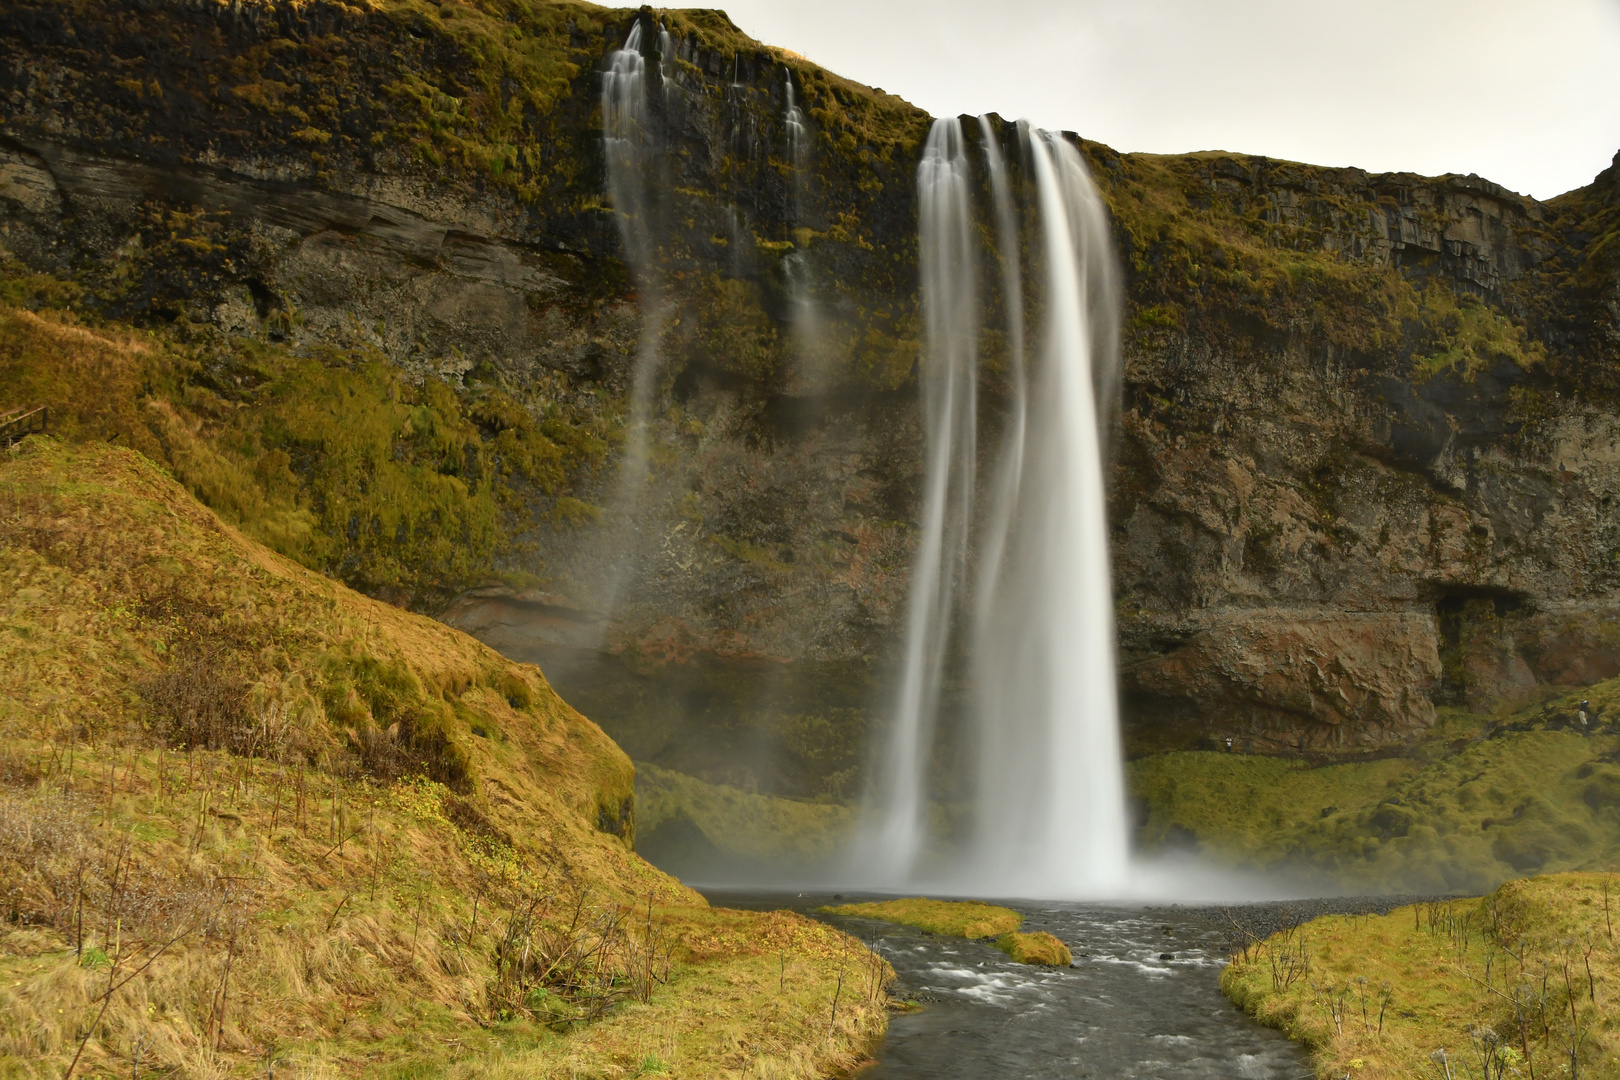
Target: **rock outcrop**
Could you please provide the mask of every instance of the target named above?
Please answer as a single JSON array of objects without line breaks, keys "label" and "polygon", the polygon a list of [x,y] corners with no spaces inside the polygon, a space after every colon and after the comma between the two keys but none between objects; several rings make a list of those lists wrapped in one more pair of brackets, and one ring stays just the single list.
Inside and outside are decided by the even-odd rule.
[{"label": "rock outcrop", "polygon": [[[518,658],[540,660],[566,695],[638,756],[725,781],[812,794],[852,791],[851,760],[883,707],[885,666],[902,617],[920,470],[912,166],[928,117],[902,102],[750,41],[718,13],[687,12],[635,13],[516,0],[501,7],[131,3],[82,10],[41,0],[15,6],[0,36],[0,238],[15,267],[80,284],[80,307],[184,337],[233,334],[309,355],[376,355],[469,401],[498,386],[559,446],[588,425],[607,452],[557,455],[554,483],[498,474],[510,496],[503,543],[484,569],[354,582],[473,630]],[[1137,749],[1208,743],[1323,752],[1398,745],[1433,722],[1436,701],[1481,708],[1620,671],[1617,354],[1620,350],[1620,167],[1562,198],[1541,204],[1474,177],[1379,175],[1217,154],[1157,158],[1081,143],[1111,206],[1129,287],[1126,377],[1112,509],[1126,712]],[[636,18],[648,32],[652,278],[635,280],[604,197],[599,73]],[[649,325],[658,351],[646,489],[617,490],[630,390]],[[791,81],[811,145],[804,163],[790,155],[784,115]],[[999,392],[992,340],[983,398],[993,415]],[[478,421],[498,472],[502,422]],[[803,731],[836,730],[830,758]]]}]

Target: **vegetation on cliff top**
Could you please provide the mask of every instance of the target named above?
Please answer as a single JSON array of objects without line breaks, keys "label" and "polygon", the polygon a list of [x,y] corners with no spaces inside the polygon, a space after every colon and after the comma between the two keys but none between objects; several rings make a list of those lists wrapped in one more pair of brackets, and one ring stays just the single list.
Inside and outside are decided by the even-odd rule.
[{"label": "vegetation on cliff top", "polygon": [[883,1027],[882,978],[829,1012],[839,978],[872,963],[853,940],[798,916],[721,912],[633,855],[630,762],[599,730],[559,700],[533,666],[514,664],[455,630],[353,593],[242,538],[136,453],[102,446],[71,447],[36,435],[0,459],[0,594],[10,598],[0,637],[0,866],[8,918],[0,927],[0,1040],[18,1076],[58,1076],[75,1056],[86,1073],[118,1072],[139,1062],[191,1077],[250,1076],[279,1061],[305,1072],[393,1075],[401,1068],[462,1076],[632,1074],[639,1068],[706,1078],[745,1068],[807,1078],[850,1065]]},{"label": "vegetation on cliff top", "polygon": [[1435,902],[1397,909],[1386,916],[1326,916],[1260,940],[1250,936],[1221,977],[1224,991],[1251,1014],[1310,1046],[1317,1076],[1325,1080],[1349,1075],[1366,1080],[1419,1076],[1449,1079],[1522,1076],[1620,1077],[1620,946],[1614,934],[1620,917],[1620,877],[1606,874],[1564,874],[1510,881],[1482,899]]},{"label": "vegetation on cliff top", "polygon": [[1329,344],[1406,366],[1403,372],[1420,383],[1449,372],[1466,382],[1501,362],[1527,371],[1547,360],[1546,347],[1530,333],[1520,297],[1483,299],[1463,283],[1407,272],[1391,261],[1383,215],[1396,205],[1386,189],[1420,178],[1370,177],[1355,171],[1215,153],[1177,155],[1119,154],[1100,144],[1083,143],[1112,211],[1130,286],[1131,311],[1126,333],[1127,345],[1149,351],[1192,332],[1232,349],[1254,349],[1266,335],[1306,332]]},{"label": "vegetation on cliff top", "polygon": [[1620,153],[1616,153],[1613,163],[1590,184],[1549,201],[1549,227],[1562,239],[1537,272],[1539,287],[1527,295],[1538,322],[1547,329],[1547,336],[1564,344],[1554,355],[1556,371],[1568,386],[1586,396],[1614,398],[1620,391],[1620,352],[1615,291],[1620,278]]}]

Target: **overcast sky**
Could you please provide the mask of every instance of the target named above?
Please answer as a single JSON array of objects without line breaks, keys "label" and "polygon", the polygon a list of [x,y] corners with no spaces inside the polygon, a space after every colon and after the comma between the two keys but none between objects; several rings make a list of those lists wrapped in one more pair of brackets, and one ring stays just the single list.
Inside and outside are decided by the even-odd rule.
[{"label": "overcast sky", "polygon": [[937,115],[994,111],[1077,132],[1122,150],[1170,152],[1219,149],[1380,171],[1477,173],[1519,192],[1545,198],[1588,183],[1620,149],[1620,0],[709,0],[760,41],[794,50],[848,78],[882,87]]}]

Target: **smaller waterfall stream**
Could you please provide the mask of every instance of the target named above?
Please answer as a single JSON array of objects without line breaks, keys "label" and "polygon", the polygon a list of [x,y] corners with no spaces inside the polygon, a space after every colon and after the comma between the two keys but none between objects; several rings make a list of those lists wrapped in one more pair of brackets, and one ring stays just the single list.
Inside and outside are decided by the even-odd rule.
[{"label": "smaller waterfall stream", "polygon": [[[632,372],[625,444],[614,492],[608,505],[608,518],[614,527],[608,556],[603,560],[608,569],[597,605],[604,614],[615,611],[631,571],[636,543],[636,509],[647,481],[650,453],[650,423],[658,374],[661,366],[659,347],[664,325],[665,312],[654,254],[654,205],[652,175],[655,156],[649,112],[647,57],[642,53],[643,19],[635,20],[622,47],[611,54],[603,78],[601,104],[608,197],[612,205],[625,256],[641,300],[642,320]],[[660,28],[658,38],[660,84],[667,90],[670,84],[661,75],[673,48],[668,33]]]},{"label": "smaller waterfall stream", "polygon": [[[914,565],[899,686],[889,742],[880,760],[856,859],[859,874],[880,887],[926,882],[997,895],[1096,897],[1123,887],[1128,857],[1116,697],[1113,613],[1103,472],[1105,432],[1117,383],[1119,292],[1103,207],[1077,148],[1063,136],[1018,125],[1020,184],[1014,184],[990,120],[982,117],[978,127],[988,180],[994,245],[980,245],[969,154],[959,120],[936,120],[917,171],[923,331],[922,388],[926,443],[921,529]],[[951,660],[961,654],[972,683],[964,743],[976,760],[969,841],[947,846],[930,826],[930,779],[943,683]],[[977,408],[979,319],[985,300],[977,267],[986,259],[999,263],[1000,302],[1008,330],[1002,355],[1007,399],[999,453],[985,473],[986,498],[978,497]],[[1025,295],[1024,250],[1029,250],[1034,293]]]},{"label": "smaller waterfall stream", "polygon": [[[808,250],[799,247],[782,258],[780,268],[787,305],[788,321],[800,390],[820,390],[826,378],[822,319],[815,295],[812,261]],[[798,231],[805,225],[810,175],[810,133],[803,111],[798,107],[792,74],[784,73],[785,105],[784,122],[789,179],[790,223]]]},{"label": "smaller waterfall stream", "polygon": [[803,112],[798,106],[792,77],[789,73],[784,77],[785,87],[785,108],[784,123],[787,139],[788,160],[793,169],[794,223],[799,224],[803,218],[803,193],[808,177],[808,163],[809,135]]}]

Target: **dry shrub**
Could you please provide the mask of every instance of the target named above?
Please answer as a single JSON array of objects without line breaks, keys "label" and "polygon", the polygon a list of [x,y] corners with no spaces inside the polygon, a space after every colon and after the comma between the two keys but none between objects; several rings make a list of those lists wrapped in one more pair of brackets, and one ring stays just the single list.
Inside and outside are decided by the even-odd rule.
[{"label": "dry shrub", "polygon": [[169,746],[225,751],[245,755],[254,741],[255,725],[247,706],[248,683],[241,678],[221,671],[218,652],[178,659],[163,670],[139,683],[139,691],[159,721],[161,734]]},{"label": "dry shrub", "polygon": [[513,905],[495,949],[495,972],[485,988],[490,1011],[496,1018],[527,1013],[544,1022],[568,1024],[597,1020],[621,1000],[650,1001],[655,986],[670,980],[675,943],[654,919],[650,903],[642,920],[632,908],[613,902],[598,902],[588,887],[567,879],[559,890],[534,894],[527,902]]},{"label": "dry shrub", "polygon": [[222,900],[211,878],[185,867],[144,865],[135,853],[131,834],[94,828],[91,818],[92,800],[77,793],[42,787],[27,793],[0,790],[0,881],[5,882],[3,915],[10,923],[44,925],[72,934],[80,947],[91,937],[106,943],[119,928],[128,937],[164,937],[187,927],[203,928]]},{"label": "dry shrub", "polygon": [[0,790],[0,880],[6,884],[3,895],[4,915],[12,924],[29,923],[65,928],[70,925],[90,854],[89,800],[73,794],[39,791],[29,794]]},{"label": "dry shrub", "polygon": [[246,755],[257,741],[256,720],[248,706],[249,682],[240,672],[240,656],[248,641],[242,627],[224,622],[219,607],[171,587],[143,597],[136,610],[152,632],[167,640],[170,660],[162,670],[140,681],[137,688],[158,721],[161,738],[174,747],[219,750]]}]

